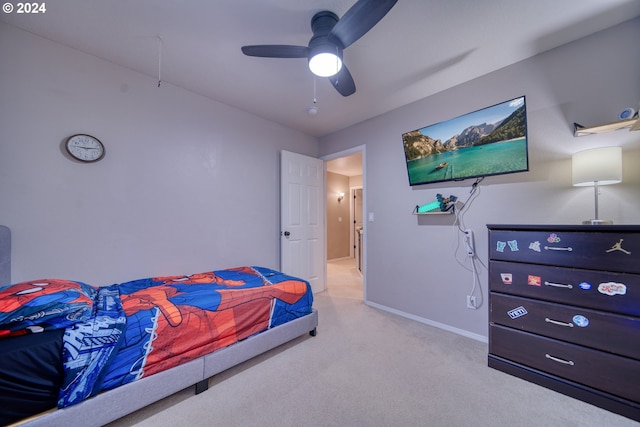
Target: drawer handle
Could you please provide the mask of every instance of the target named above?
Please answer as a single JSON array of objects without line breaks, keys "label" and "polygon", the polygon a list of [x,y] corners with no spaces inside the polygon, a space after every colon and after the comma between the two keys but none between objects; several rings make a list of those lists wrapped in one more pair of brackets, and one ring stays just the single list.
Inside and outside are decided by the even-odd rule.
[{"label": "drawer handle", "polygon": [[544,284],[547,286],[557,287],[571,289],[574,287],[570,284],[564,284],[549,282],[545,281]]},{"label": "drawer handle", "polygon": [[545,322],[550,323],[561,326],[568,327],[574,327],[574,324],[572,323],[568,323],[555,320],[549,318],[545,318]]},{"label": "drawer handle", "polygon": [[574,365],[574,362],[570,360],[567,360],[555,357],[548,354],[545,354],[545,357],[552,360],[560,363],[565,364],[572,366]]},{"label": "drawer handle", "polygon": [[565,251],[570,252],[572,251],[572,247],[558,247],[544,246],[545,251],[546,250],[559,251]]}]

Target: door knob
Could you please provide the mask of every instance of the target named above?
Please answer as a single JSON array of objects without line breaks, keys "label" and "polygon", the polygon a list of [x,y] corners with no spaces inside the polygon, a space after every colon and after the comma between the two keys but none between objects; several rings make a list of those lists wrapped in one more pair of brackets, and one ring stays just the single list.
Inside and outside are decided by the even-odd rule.
[{"label": "door knob", "polygon": [[289,237],[290,236],[290,232],[289,231],[285,231],[284,234],[285,237]]}]

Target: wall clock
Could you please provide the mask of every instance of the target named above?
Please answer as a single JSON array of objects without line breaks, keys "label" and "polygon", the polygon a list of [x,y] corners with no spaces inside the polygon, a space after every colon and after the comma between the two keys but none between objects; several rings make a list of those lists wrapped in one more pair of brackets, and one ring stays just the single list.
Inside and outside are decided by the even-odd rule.
[{"label": "wall clock", "polygon": [[83,162],[87,162],[87,163],[99,161],[104,157],[105,151],[104,145],[96,138],[90,135],[84,134],[77,134],[69,137],[65,143],[65,147],[67,151],[73,158]]}]

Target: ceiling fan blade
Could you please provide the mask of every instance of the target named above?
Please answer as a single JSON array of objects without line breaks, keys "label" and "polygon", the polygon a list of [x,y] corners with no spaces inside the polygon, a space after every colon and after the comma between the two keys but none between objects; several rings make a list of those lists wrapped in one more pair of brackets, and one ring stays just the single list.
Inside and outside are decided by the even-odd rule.
[{"label": "ceiling fan blade", "polygon": [[334,87],[339,93],[345,97],[352,95],[356,90],[355,83],[351,75],[346,66],[343,64],[342,68],[336,75],[329,77],[329,79]]},{"label": "ceiling fan blade", "polygon": [[249,46],[243,46],[241,49],[244,54],[248,56],[260,57],[283,58],[307,58],[309,49],[305,46],[281,45],[251,45]]},{"label": "ceiling fan blade", "polygon": [[344,15],[333,28],[329,34],[329,38],[334,38],[341,42],[344,49],[352,44],[364,35],[380,21],[389,11],[396,4],[397,0],[358,0]]}]

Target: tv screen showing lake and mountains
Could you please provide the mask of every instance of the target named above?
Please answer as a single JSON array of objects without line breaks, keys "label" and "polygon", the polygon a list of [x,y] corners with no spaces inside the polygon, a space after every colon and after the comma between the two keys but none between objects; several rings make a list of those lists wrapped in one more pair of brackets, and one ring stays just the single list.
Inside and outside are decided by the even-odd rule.
[{"label": "tv screen showing lake and mountains", "polygon": [[526,171],[528,170],[526,111],[525,97],[523,96],[442,122],[431,125],[403,134],[403,141],[410,186],[447,181]]}]

